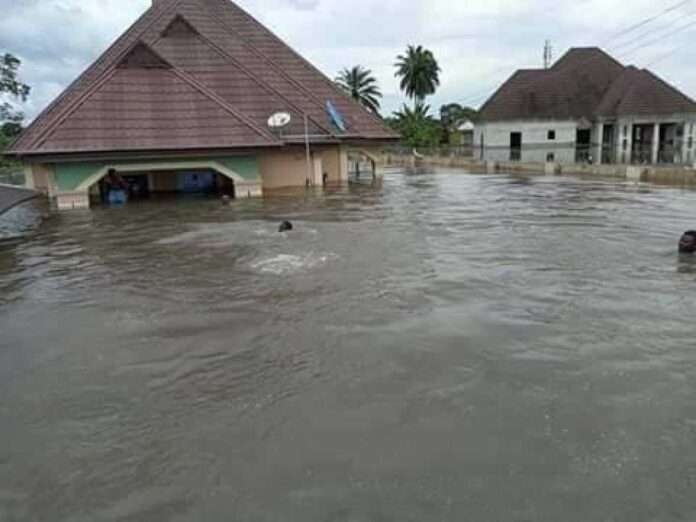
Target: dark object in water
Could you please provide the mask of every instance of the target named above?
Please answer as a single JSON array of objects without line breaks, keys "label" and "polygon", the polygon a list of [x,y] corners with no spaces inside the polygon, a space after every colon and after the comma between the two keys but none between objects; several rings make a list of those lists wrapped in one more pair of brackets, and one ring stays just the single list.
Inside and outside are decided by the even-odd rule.
[{"label": "dark object in water", "polygon": [[5,185],[0,185],[0,215],[14,207],[39,195],[36,191],[20,187]]},{"label": "dark object in water", "polygon": [[281,233],[291,231],[293,230],[293,224],[289,221],[285,220],[280,224],[279,231]]},{"label": "dark object in water", "polygon": [[231,199],[229,195],[223,195],[221,199],[221,204],[224,206],[229,206],[231,203]]},{"label": "dark object in water", "polygon": [[687,231],[681,238],[679,244],[679,253],[686,254],[692,254],[696,253],[696,231]]}]

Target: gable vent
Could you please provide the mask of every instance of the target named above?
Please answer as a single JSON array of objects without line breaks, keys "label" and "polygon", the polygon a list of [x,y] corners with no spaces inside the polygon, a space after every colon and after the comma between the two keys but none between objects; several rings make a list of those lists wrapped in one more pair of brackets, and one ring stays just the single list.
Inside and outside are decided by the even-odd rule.
[{"label": "gable vent", "polygon": [[118,65],[119,68],[141,69],[164,68],[170,68],[169,64],[155,53],[146,45],[142,43],[139,43],[124,57]]}]

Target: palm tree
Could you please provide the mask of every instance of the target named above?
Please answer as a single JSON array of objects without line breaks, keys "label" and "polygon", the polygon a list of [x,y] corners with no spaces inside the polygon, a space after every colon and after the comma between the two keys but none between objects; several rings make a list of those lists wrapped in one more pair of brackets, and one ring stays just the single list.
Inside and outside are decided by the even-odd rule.
[{"label": "palm tree", "polygon": [[430,105],[417,104],[413,110],[404,104],[403,109],[399,111],[394,112],[394,116],[397,121],[405,123],[420,123],[430,121],[433,119],[429,114],[430,110]]},{"label": "palm tree", "polygon": [[380,107],[380,99],[382,95],[375,78],[370,70],[358,65],[351,68],[346,68],[340,72],[335,81],[336,85],[344,92],[372,113],[378,114]]},{"label": "palm tree", "polygon": [[400,86],[409,98],[413,98],[416,106],[423,105],[426,97],[435,93],[440,84],[439,75],[441,70],[437,61],[431,51],[420,46],[416,47],[409,45],[405,55],[398,55],[396,65],[397,71],[394,76],[402,78]]}]

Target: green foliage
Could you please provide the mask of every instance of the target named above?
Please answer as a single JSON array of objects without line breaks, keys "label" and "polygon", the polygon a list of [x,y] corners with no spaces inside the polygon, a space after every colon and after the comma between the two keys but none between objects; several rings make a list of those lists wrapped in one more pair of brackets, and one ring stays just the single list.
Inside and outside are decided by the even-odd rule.
[{"label": "green foliage", "polygon": [[[17,184],[23,184],[24,178],[21,163],[1,155],[21,132],[24,116],[9,100],[0,104],[0,183]],[[31,91],[30,87],[20,81],[17,73],[22,62],[10,53],[6,53],[0,57],[0,95],[5,95],[17,100],[26,101]]]},{"label": "green foliage", "polygon": [[[10,53],[6,53],[0,57],[0,95],[4,94],[23,102],[27,100],[31,90],[29,86],[21,82],[18,77],[18,71],[22,61]],[[24,116],[21,112],[17,111],[12,103],[6,101],[0,105],[0,123],[4,124],[6,122],[18,124],[23,120]]]},{"label": "green foliage", "polygon": [[404,104],[402,111],[395,112],[393,117],[387,120],[390,125],[402,135],[402,143],[411,148],[426,148],[437,147],[442,140],[443,134],[440,122],[432,118],[429,114],[429,106],[417,105],[413,110]]},{"label": "green foliage", "polygon": [[450,127],[457,127],[467,120],[471,121],[473,123],[477,123],[480,119],[480,115],[478,111],[470,107],[464,107],[457,103],[452,103],[441,106],[440,115],[443,125]]},{"label": "green foliage", "polygon": [[431,51],[426,49],[421,46],[410,46],[409,44],[405,55],[398,55],[396,65],[397,71],[394,76],[401,78],[400,88],[405,92],[408,97],[413,99],[416,106],[423,105],[426,97],[435,93],[440,84],[439,74],[441,70],[437,61]]},{"label": "green foliage", "polygon": [[379,115],[380,101],[382,95],[375,78],[370,70],[359,65],[351,68],[347,68],[340,72],[335,81],[336,85],[344,92],[350,96],[372,113]]}]

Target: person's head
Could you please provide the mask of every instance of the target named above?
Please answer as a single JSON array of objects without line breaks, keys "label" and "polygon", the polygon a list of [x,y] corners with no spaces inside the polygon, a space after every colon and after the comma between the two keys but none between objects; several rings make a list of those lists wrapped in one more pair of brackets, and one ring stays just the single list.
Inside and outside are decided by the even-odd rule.
[{"label": "person's head", "polygon": [[109,169],[107,173],[107,177],[110,178],[114,178],[116,175],[116,170],[114,169]]},{"label": "person's head", "polygon": [[281,233],[291,231],[293,230],[293,224],[289,221],[285,220],[280,224],[279,231]]},{"label": "person's head", "polygon": [[681,238],[679,244],[679,252],[683,254],[692,254],[696,253],[696,231],[687,231]]}]

